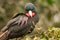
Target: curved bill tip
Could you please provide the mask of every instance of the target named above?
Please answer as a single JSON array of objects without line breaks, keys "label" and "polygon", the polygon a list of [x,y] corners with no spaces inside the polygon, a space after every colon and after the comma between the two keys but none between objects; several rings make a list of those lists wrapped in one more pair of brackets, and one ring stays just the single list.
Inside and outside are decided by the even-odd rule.
[{"label": "curved bill tip", "polygon": [[30,10],[29,9],[29,13],[32,18],[32,11]]}]

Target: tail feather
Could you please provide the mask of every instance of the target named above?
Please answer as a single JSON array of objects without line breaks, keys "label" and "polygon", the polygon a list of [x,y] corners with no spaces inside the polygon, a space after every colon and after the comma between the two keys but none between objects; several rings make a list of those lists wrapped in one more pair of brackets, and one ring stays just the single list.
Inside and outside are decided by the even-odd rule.
[{"label": "tail feather", "polygon": [[8,36],[10,32],[8,30],[4,32],[1,32],[0,36],[0,40],[7,40],[8,38]]}]

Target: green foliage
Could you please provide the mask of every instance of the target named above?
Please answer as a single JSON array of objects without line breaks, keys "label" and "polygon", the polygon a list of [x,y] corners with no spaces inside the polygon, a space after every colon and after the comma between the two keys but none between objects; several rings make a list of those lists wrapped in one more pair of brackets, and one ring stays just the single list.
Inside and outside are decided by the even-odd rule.
[{"label": "green foliage", "polygon": [[51,5],[55,2],[53,0],[46,0],[49,5]]},{"label": "green foliage", "polygon": [[30,0],[31,3],[35,3],[37,1],[35,0]]}]

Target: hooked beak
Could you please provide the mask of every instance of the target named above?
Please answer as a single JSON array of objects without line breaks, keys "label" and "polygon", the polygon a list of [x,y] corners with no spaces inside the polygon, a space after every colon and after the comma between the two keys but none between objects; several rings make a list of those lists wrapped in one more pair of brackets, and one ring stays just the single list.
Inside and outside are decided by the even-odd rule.
[{"label": "hooked beak", "polygon": [[32,11],[30,9],[29,14],[32,18]]}]

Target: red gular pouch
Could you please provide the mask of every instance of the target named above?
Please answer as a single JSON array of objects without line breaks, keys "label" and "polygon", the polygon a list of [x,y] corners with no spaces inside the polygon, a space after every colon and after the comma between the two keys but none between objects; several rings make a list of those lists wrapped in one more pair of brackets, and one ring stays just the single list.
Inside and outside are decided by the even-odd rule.
[{"label": "red gular pouch", "polygon": [[[28,17],[31,17],[29,13],[26,13],[27,18]],[[36,15],[34,14],[36,13],[32,12],[32,17]]]}]

